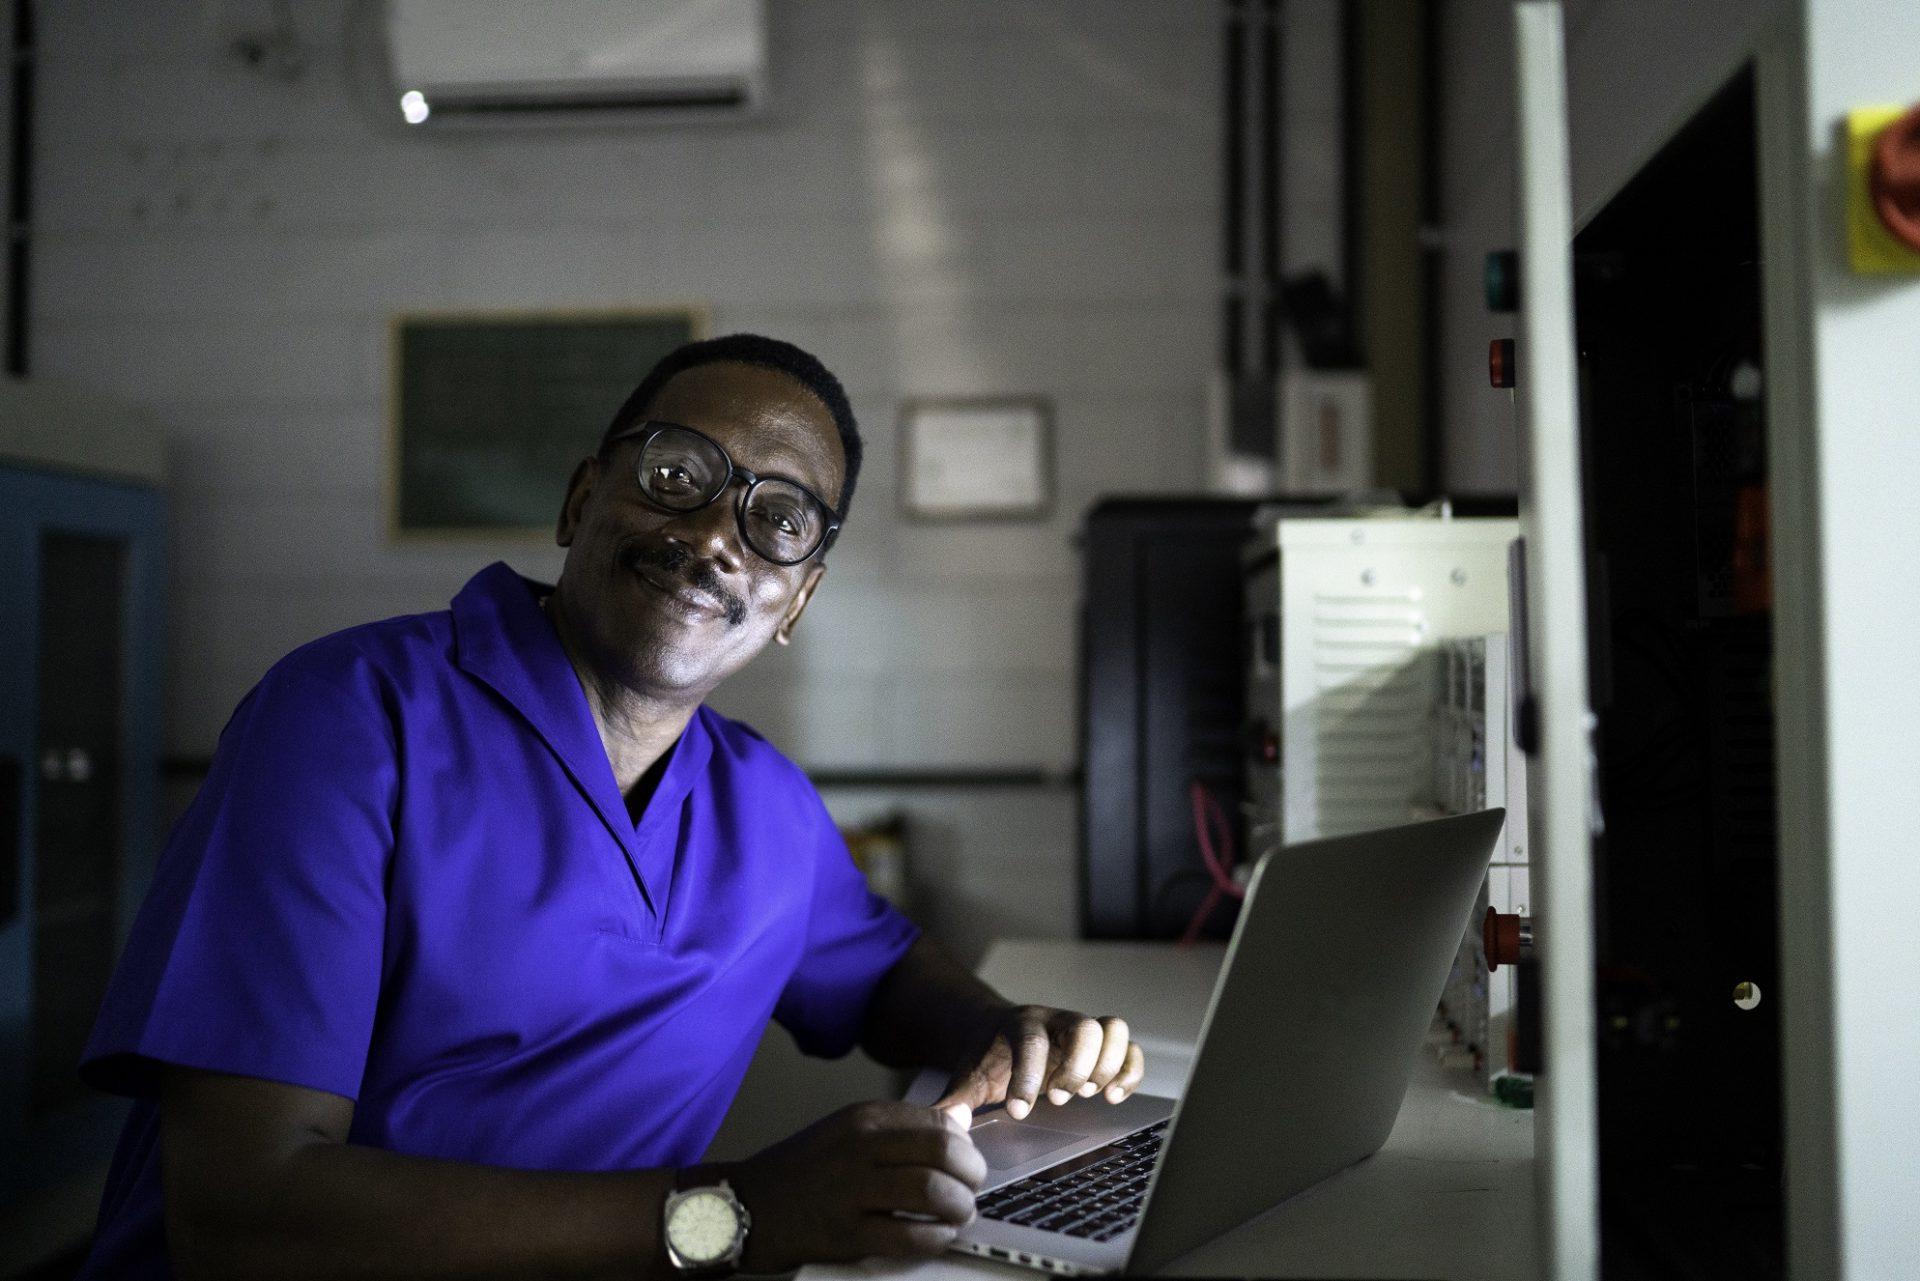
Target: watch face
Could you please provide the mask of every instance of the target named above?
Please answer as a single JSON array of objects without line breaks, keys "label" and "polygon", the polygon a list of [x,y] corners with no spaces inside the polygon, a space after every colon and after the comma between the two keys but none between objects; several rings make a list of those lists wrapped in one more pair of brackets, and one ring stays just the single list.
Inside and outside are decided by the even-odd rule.
[{"label": "watch face", "polygon": [[667,1225],[669,1241],[675,1251],[690,1262],[703,1263],[721,1259],[733,1248],[738,1232],[739,1221],[732,1202],[718,1191],[694,1191],[677,1203]]}]

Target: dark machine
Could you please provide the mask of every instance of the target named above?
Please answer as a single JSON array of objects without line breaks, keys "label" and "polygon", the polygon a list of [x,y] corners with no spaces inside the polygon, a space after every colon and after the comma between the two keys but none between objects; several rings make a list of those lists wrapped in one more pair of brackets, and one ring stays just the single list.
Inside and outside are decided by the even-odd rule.
[{"label": "dark machine", "polygon": [[[1197,851],[1192,783],[1200,782],[1233,821],[1235,840],[1244,785],[1242,758],[1243,687],[1241,559],[1258,503],[1250,500],[1110,498],[1094,505],[1086,520],[1081,635],[1081,756],[1085,773],[1081,819],[1081,933],[1089,938],[1158,938],[1179,936],[1213,886]],[[1231,911],[1215,912],[1215,932],[1231,926]]]},{"label": "dark machine", "polygon": [[1732,81],[1575,239],[1590,604],[1590,648],[1603,831],[1594,844],[1603,1270],[1609,1278],[1778,1278],[1783,1270],[1781,1097],[1771,618],[1767,547],[1758,210],[1753,80],[1745,74]]}]

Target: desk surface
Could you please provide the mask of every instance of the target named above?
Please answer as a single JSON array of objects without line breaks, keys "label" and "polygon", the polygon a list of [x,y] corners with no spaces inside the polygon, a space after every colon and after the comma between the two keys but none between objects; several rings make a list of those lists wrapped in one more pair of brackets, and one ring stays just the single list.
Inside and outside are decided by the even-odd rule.
[{"label": "desk surface", "polygon": [[[1168,1274],[1535,1281],[1533,1116],[1461,1091],[1424,1053],[1393,1131],[1380,1152],[1179,1259]],[[1182,952],[1167,944],[1017,941],[994,945],[981,968],[981,976],[1009,998],[1125,1017],[1147,1054],[1146,1091],[1178,1096],[1223,950],[1216,944]],[[847,1281],[856,1277],[911,1276],[913,1281],[978,1281],[983,1273],[1032,1278],[1042,1273],[956,1254],[920,1264],[876,1261],[854,1267],[812,1267],[802,1271],[808,1281]]]}]

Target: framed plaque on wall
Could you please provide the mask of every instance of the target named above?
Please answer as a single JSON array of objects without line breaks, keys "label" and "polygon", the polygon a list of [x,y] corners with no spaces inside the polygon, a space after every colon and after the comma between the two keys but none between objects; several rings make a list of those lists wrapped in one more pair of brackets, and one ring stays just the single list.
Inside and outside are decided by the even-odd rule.
[{"label": "framed plaque on wall", "polygon": [[1045,398],[1030,396],[913,399],[903,402],[900,418],[900,490],[902,509],[910,518],[930,520],[1042,519],[1049,514],[1053,500],[1054,476],[1051,405]]}]

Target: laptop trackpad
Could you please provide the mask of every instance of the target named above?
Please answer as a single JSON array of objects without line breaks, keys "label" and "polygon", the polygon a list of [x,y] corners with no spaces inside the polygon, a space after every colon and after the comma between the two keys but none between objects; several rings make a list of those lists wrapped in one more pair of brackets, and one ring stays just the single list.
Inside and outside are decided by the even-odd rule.
[{"label": "laptop trackpad", "polygon": [[1055,1130],[1033,1124],[996,1117],[982,1121],[971,1128],[970,1136],[992,1170],[1005,1170],[1028,1163],[1083,1139],[1085,1135]]}]

